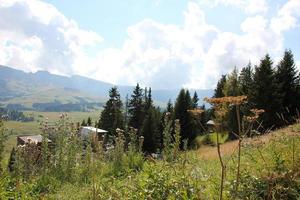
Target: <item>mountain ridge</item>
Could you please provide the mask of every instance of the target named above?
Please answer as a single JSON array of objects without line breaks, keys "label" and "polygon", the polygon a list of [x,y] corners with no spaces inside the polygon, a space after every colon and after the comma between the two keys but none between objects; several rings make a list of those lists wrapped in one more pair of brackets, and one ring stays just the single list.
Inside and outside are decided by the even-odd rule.
[{"label": "mountain ridge", "polygon": [[[5,104],[13,102],[18,103],[22,103],[22,100],[18,100],[34,94],[40,94],[40,96],[44,95],[45,91],[50,90],[54,93],[56,89],[58,94],[53,94],[52,101],[50,93],[48,98],[50,102],[57,100],[58,102],[65,95],[69,95],[70,99],[65,102],[76,102],[77,97],[84,97],[88,99],[88,102],[104,102],[108,97],[108,90],[115,85],[113,84],[98,80],[93,79],[79,75],[66,76],[53,74],[47,71],[38,71],[34,73],[30,72],[26,72],[6,66],[0,65],[0,103]],[[170,98],[174,103],[180,89],[152,89],[152,95],[154,100],[158,105],[163,106]],[[130,96],[135,86],[116,85],[117,86],[123,100],[127,95]],[[191,95],[195,91],[197,91],[200,101],[199,102],[201,105],[203,97],[212,96],[213,90],[194,90],[190,89]],[[41,103],[35,101],[33,97],[32,103]]]}]

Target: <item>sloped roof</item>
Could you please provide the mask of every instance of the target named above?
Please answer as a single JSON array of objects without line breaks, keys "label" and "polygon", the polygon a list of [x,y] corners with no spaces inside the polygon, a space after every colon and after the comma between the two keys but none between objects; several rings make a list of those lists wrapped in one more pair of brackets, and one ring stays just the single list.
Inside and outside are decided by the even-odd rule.
[{"label": "sloped roof", "polygon": [[[23,136],[19,136],[17,137],[25,142],[23,143],[29,143],[29,142],[37,144],[42,142],[43,138],[43,136],[41,135],[27,135]],[[48,139],[48,142],[50,142],[52,141]]]}]

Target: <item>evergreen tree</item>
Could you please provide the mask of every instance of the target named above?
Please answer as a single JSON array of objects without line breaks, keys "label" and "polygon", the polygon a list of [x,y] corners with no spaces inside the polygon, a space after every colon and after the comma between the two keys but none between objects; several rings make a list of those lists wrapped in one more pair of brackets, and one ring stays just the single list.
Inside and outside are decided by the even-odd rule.
[{"label": "evergreen tree", "polygon": [[92,121],[90,117],[88,117],[87,122],[87,126],[92,126]]},{"label": "evergreen tree", "polygon": [[145,101],[145,109],[147,110],[151,108],[149,107],[151,107],[153,103],[151,91],[151,86],[148,91],[148,93],[146,89],[145,91],[145,98],[146,96]]},{"label": "evergreen tree", "polygon": [[159,128],[161,116],[159,109],[156,108],[152,106],[147,110],[145,117],[141,130],[141,132],[144,137],[143,147],[143,151],[150,153],[155,152],[160,146],[161,137],[159,132]]},{"label": "evergreen tree", "polygon": [[188,112],[189,109],[192,109],[192,102],[189,91],[187,90],[182,89],[179,93],[178,97],[177,97],[174,111],[175,113],[175,118],[179,120],[181,128],[181,141],[185,140],[187,138],[190,143],[194,138],[196,133],[193,132],[193,121],[191,116]]},{"label": "evergreen tree", "polygon": [[167,104],[166,112],[173,113],[174,112],[174,108],[172,103],[170,98]]},{"label": "evergreen tree", "polygon": [[149,153],[153,152],[157,152],[155,151],[160,148],[161,137],[160,134],[160,122],[161,116],[160,109],[154,107],[152,98],[151,89],[150,87],[149,89],[145,88],[144,97],[145,95],[144,106],[145,104],[144,111],[144,120],[141,129],[141,133],[144,137],[143,148],[144,151]]},{"label": "evergreen tree", "polygon": [[249,63],[247,67],[242,68],[242,69],[239,76],[239,86],[241,95],[251,96],[251,92],[253,85],[253,73],[251,63]]},{"label": "evergreen tree", "polygon": [[143,95],[143,91],[140,87],[139,84],[137,84],[130,99],[129,104],[128,112],[130,117],[129,122],[129,126],[133,127],[137,129],[138,129],[138,133],[140,133],[140,129],[142,125],[144,118],[144,106]]},{"label": "evergreen tree", "polygon": [[11,152],[8,164],[8,168],[9,172],[13,172],[15,170],[16,158],[16,151],[14,147],[13,148]]},{"label": "evergreen tree", "polygon": [[123,129],[124,127],[124,118],[122,112],[122,103],[119,92],[118,91],[116,87],[112,87],[109,92],[109,100],[107,101],[101,114],[98,126],[100,128],[108,131],[108,135],[115,136],[116,134],[116,129],[118,128]]},{"label": "evergreen tree", "polygon": [[87,126],[87,124],[84,118],[81,124],[81,126]]},{"label": "evergreen tree", "polygon": [[262,59],[259,66],[255,68],[254,79],[253,89],[250,101],[253,103],[254,107],[260,109],[264,109],[265,113],[262,116],[262,122],[265,129],[278,125],[279,119],[276,117],[278,109],[280,106],[280,99],[277,92],[278,87],[275,80],[274,72],[272,68],[273,63],[269,55],[267,54],[264,59]]},{"label": "evergreen tree", "polygon": [[226,83],[226,75],[222,75],[221,79],[218,81],[217,86],[214,92],[214,97],[217,98],[223,97],[225,96],[223,92],[224,87]]},{"label": "evergreen tree", "polygon": [[199,99],[196,91],[195,90],[192,100],[192,106],[193,108],[197,108],[198,107],[198,103]]},{"label": "evergreen tree", "polygon": [[240,93],[239,89],[238,72],[237,68],[234,68],[234,69],[231,74],[229,74],[224,85],[223,90],[223,94],[226,96],[238,96]]},{"label": "evergreen tree", "polygon": [[286,50],[284,53],[284,57],[283,58],[279,63],[275,74],[276,80],[278,84],[278,91],[280,95],[282,104],[280,112],[285,115],[284,116],[285,120],[291,121],[293,115],[297,114],[296,113],[298,98],[297,100],[298,92],[298,79],[299,79],[294,60],[292,52],[290,50]]}]

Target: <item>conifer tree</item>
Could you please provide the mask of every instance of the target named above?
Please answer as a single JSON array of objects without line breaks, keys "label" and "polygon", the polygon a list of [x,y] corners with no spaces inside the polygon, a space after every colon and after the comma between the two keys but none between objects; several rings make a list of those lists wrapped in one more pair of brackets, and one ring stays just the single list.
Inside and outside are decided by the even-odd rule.
[{"label": "conifer tree", "polygon": [[242,68],[242,69],[239,76],[239,86],[241,95],[251,96],[251,90],[253,86],[253,73],[251,64],[250,62],[247,66],[247,67]]},{"label": "conifer tree", "polygon": [[186,138],[190,143],[194,138],[196,133],[193,132],[193,122],[192,118],[188,112],[189,109],[192,109],[192,102],[189,91],[187,90],[181,89],[177,98],[176,101],[174,112],[176,120],[177,119],[179,119],[180,124],[181,128],[181,141],[185,140]]},{"label": "conifer tree", "polygon": [[90,117],[88,117],[87,122],[87,126],[92,126],[92,121]]},{"label": "conifer tree", "polygon": [[122,103],[119,92],[118,93],[117,87],[112,87],[109,92],[109,99],[106,103],[104,107],[104,109],[101,113],[101,114],[98,126],[100,128],[108,131],[108,135],[115,136],[116,134],[116,129],[118,128],[123,129],[124,127],[124,119],[122,111]]},{"label": "conifer tree", "polygon": [[143,151],[150,153],[155,152],[160,146],[161,137],[159,132],[159,128],[160,122],[161,117],[159,109],[154,107],[155,106],[150,106],[150,107],[147,111],[145,117],[141,130],[141,134],[142,134],[144,138],[143,147]]},{"label": "conifer tree", "polygon": [[198,107],[198,103],[199,99],[196,91],[195,90],[192,100],[192,106],[193,108],[197,108]]},{"label": "conifer tree", "polygon": [[149,91],[146,87],[145,92],[145,99],[144,106],[145,104],[144,111],[144,120],[141,129],[141,133],[144,137],[143,148],[144,151],[149,153],[154,152],[159,148],[160,148],[161,136],[159,130],[160,132],[160,121],[161,117],[160,110],[159,108],[155,108],[153,104],[152,96],[151,92],[151,88],[149,88]]},{"label": "conifer tree", "polygon": [[8,168],[9,172],[13,172],[15,170],[16,156],[16,151],[14,147],[13,148],[11,151],[11,152],[8,164]]},{"label": "conifer tree", "polygon": [[226,81],[223,88],[223,94],[226,96],[238,96],[240,93],[239,89],[238,72],[237,68],[234,68],[234,69],[231,74],[228,75],[226,79]]},{"label": "conifer tree", "polygon": [[87,124],[84,118],[81,124],[81,126],[87,126]]},{"label": "conifer tree", "polygon": [[297,84],[299,79],[294,60],[292,52],[289,50],[284,51],[284,56],[277,66],[277,69],[275,73],[276,80],[278,84],[278,91],[280,95],[282,104],[280,112],[285,115],[284,116],[285,120],[291,121],[292,116],[296,114],[297,105],[297,101],[299,101],[299,99],[297,99],[298,93],[297,88],[298,90],[298,86]]},{"label": "conifer tree", "polygon": [[259,66],[255,67],[254,79],[253,89],[250,101],[253,103],[254,107],[260,109],[264,109],[265,113],[262,116],[262,122],[265,129],[278,125],[279,119],[275,116],[277,116],[278,108],[280,108],[280,99],[278,95],[277,89],[278,87],[275,80],[274,72],[272,68],[273,63],[268,53],[260,62]]},{"label": "conifer tree", "polygon": [[214,92],[214,97],[217,98],[223,97],[225,96],[223,92],[224,87],[226,82],[226,75],[222,75],[221,79],[218,81],[217,86]]},{"label": "conifer tree", "polygon": [[174,111],[174,107],[170,98],[167,104],[166,111],[166,112],[173,113]]},{"label": "conifer tree", "polygon": [[128,110],[129,116],[129,126],[133,127],[137,129],[138,129],[138,133],[140,133],[140,129],[144,120],[144,106],[143,95],[143,91],[140,87],[139,84],[137,84],[129,101],[129,106]]}]

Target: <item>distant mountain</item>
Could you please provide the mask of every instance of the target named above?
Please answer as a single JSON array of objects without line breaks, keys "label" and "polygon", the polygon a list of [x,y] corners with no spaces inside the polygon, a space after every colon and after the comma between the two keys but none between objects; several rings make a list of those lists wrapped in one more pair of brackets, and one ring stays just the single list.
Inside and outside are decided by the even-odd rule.
[{"label": "distant mountain", "polygon": [[[0,104],[6,105],[11,104],[19,104],[30,109],[34,103],[48,103],[52,102],[69,103],[81,103],[85,102],[87,103],[104,102],[108,96],[108,91],[113,85],[113,84],[88,78],[83,76],[75,75],[70,77],[52,74],[46,71],[39,71],[35,73],[28,73],[8,67],[0,65]],[[153,87],[152,91],[152,95],[155,102],[163,107],[170,98],[174,102],[180,89],[166,90],[156,90]],[[134,87],[132,86],[117,86],[123,99],[127,94],[130,96]],[[206,96],[212,96],[214,90],[196,90],[201,101]],[[191,90],[191,96],[195,90]]]}]

